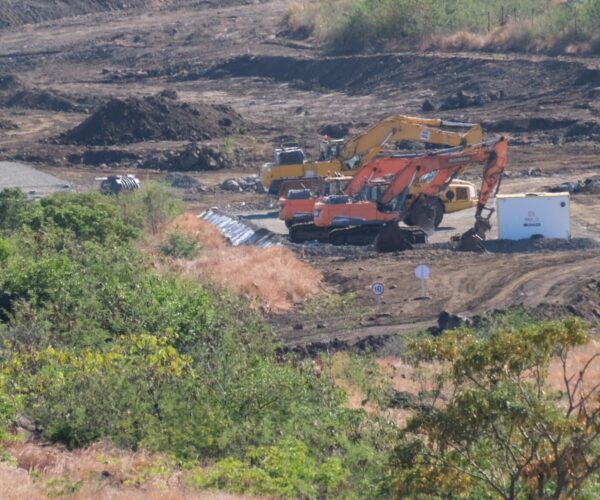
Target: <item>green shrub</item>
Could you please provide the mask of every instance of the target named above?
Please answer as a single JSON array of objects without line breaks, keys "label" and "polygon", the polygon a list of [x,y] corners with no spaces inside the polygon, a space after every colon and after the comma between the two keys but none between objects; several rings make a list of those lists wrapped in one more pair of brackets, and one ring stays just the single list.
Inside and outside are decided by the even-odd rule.
[{"label": "green shrub", "polygon": [[246,493],[260,495],[274,495],[287,498],[321,498],[334,496],[338,487],[346,481],[348,471],[344,469],[342,462],[339,458],[330,458],[319,464],[310,454],[306,445],[295,439],[285,439],[272,446],[252,448],[247,451],[244,460],[229,458],[223,460],[207,471],[192,476],[188,481],[191,485],[202,488],[223,489],[239,493]]},{"label": "green shrub", "polygon": [[196,239],[183,233],[177,232],[173,232],[168,235],[166,239],[160,246],[160,251],[163,255],[177,258],[190,259],[196,256],[200,250],[200,245]]},{"label": "green shrub", "polygon": [[8,188],[0,191],[0,232],[8,232],[19,228],[28,223],[30,219],[36,211],[36,203],[29,201],[24,193],[19,188]]},{"label": "green shrub", "polygon": [[164,184],[150,182],[145,184],[142,189],[129,193],[125,196],[120,196],[116,197],[116,202],[119,207],[122,219],[127,223],[140,229],[148,229],[155,235],[161,226],[177,215],[182,212],[183,206],[181,200],[175,196],[169,188]]}]

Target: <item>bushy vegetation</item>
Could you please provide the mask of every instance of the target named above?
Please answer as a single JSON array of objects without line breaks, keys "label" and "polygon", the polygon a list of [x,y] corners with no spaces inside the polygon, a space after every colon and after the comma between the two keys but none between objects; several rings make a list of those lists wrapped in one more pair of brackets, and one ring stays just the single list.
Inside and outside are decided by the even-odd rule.
[{"label": "bushy vegetation", "polygon": [[[330,49],[347,52],[360,51],[368,48],[383,49],[387,47],[400,46],[448,46],[455,48],[469,48],[511,50],[544,50],[563,51],[574,43],[582,44],[579,50],[596,51],[600,48],[598,36],[600,29],[600,0],[562,3],[551,0],[485,0],[481,1],[467,0],[446,1],[438,0],[338,0],[331,2],[312,1],[308,0],[293,6],[286,15],[286,21],[292,29],[315,33]],[[448,39],[439,38],[462,31],[462,36]],[[466,33],[481,35],[468,37]]]},{"label": "bushy vegetation", "polygon": [[[453,497],[488,498],[565,497],[581,493],[593,498],[600,461],[599,437],[600,413],[597,388],[587,386],[590,363],[570,373],[570,352],[589,341],[586,325],[576,320],[537,324],[521,316],[482,323],[479,331],[463,330],[417,339],[410,349],[412,363],[433,363],[442,368],[437,389],[421,398],[404,430],[394,424],[387,410],[394,390],[371,356],[348,355],[307,360],[281,355],[274,335],[261,316],[235,296],[170,275],[157,275],[136,248],[142,228],[153,230],[142,214],[130,220],[122,209],[147,198],[142,194],[131,200],[93,195],[56,195],[34,203],[15,191],[0,192],[0,301],[4,320],[0,325],[0,439],[19,417],[33,421],[43,439],[77,448],[103,439],[123,448],[162,452],[180,464],[194,467],[183,473],[189,486],[287,498]],[[344,392],[335,386],[340,381],[362,394],[370,412],[351,408]],[[548,384],[549,363],[563,362],[565,384],[560,389]],[[169,213],[170,198],[154,197],[155,213]],[[69,491],[75,483],[58,483],[57,491]]]},{"label": "bushy vegetation", "polygon": [[[394,488],[397,496],[422,496],[449,497],[456,495],[473,498],[572,498],[578,494],[585,498],[598,488],[597,478],[600,467],[600,418],[598,382],[588,373],[599,355],[588,355],[582,363],[569,363],[573,350],[589,341],[587,327],[576,318],[558,322],[543,322],[515,327],[505,326],[491,332],[487,329],[480,336],[468,329],[455,330],[436,339],[422,339],[412,346],[413,363],[434,362],[448,368],[439,376],[439,387],[430,405],[412,418],[404,431],[404,437],[395,452],[396,474]],[[550,382],[549,365],[555,359],[558,384]]]},{"label": "bushy vegetation", "polygon": [[193,237],[180,232],[171,232],[160,245],[160,251],[163,255],[176,258],[182,258],[189,259],[194,257],[200,252],[200,246],[197,240]]},{"label": "bushy vegetation", "polygon": [[[0,424],[4,430],[21,412],[36,424],[44,439],[77,448],[105,438],[118,446],[164,452],[184,462],[216,460],[214,471],[194,484],[277,495],[314,497],[360,490],[365,497],[380,479],[396,430],[390,423],[367,418],[363,412],[345,408],[345,395],[326,378],[315,376],[311,363],[278,357],[274,336],[261,317],[238,299],[221,290],[207,289],[173,275],[156,275],[134,245],[142,227],[153,229],[146,219],[120,216],[123,206],[133,207],[144,195],[132,200],[96,195],[55,195],[38,202],[27,202],[21,193],[1,192],[0,200],[13,208],[0,215],[1,294],[9,300],[1,303],[10,320],[0,328]],[[226,480],[233,466],[244,481]],[[286,461],[288,469],[277,469],[279,459]]]}]

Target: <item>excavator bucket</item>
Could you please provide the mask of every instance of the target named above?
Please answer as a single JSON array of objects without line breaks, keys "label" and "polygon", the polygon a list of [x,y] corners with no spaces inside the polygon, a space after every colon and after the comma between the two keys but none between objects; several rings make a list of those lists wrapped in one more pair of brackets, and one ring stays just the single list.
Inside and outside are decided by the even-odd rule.
[{"label": "excavator bucket", "polygon": [[492,228],[488,218],[478,217],[476,220],[475,226],[464,233],[461,237],[457,249],[458,251],[482,253],[486,252],[486,249],[484,245],[485,237],[486,232]]},{"label": "excavator bucket", "polygon": [[384,225],[375,240],[375,247],[376,251],[381,253],[403,251],[413,249],[413,244],[421,244],[427,242],[427,235],[420,227],[400,227],[398,221],[394,220],[389,222]]},{"label": "excavator bucket", "polygon": [[485,253],[486,249],[484,245],[484,240],[479,236],[473,232],[474,233],[468,235],[469,231],[461,237],[459,244],[457,248],[458,251],[466,252]]}]

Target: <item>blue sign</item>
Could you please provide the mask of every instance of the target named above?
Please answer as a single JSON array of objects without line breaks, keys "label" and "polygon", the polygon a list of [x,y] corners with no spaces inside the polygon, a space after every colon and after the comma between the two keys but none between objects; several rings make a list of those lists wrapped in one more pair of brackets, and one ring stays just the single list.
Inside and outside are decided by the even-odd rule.
[{"label": "blue sign", "polygon": [[384,291],[384,285],[381,283],[374,283],[372,286],[372,292],[374,295],[379,296],[383,295]]}]

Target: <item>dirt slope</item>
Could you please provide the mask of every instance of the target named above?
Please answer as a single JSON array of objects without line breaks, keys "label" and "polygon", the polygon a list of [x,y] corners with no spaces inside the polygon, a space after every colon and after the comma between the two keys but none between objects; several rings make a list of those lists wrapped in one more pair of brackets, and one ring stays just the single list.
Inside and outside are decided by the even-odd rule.
[{"label": "dirt slope", "polygon": [[129,0],[125,1],[119,0],[0,0],[0,28],[25,24],[31,24],[49,20],[102,11],[113,11],[154,6],[167,3],[163,0]]}]

